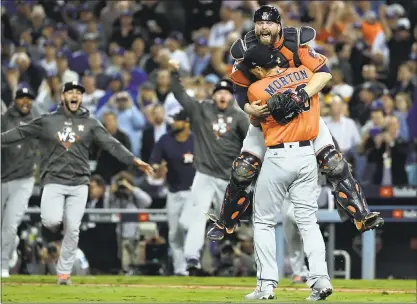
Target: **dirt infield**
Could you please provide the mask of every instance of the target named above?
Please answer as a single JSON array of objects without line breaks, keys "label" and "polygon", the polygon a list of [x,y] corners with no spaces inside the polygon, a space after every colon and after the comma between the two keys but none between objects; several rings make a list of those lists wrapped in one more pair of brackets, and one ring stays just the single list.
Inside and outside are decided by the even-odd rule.
[{"label": "dirt infield", "polygon": [[[79,284],[74,284],[75,286],[100,287],[133,287],[156,288],[185,289],[218,290],[250,290],[254,288],[246,286],[218,286],[196,285],[180,285],[158,284],[116,284],[94,283],[88,283],[84,284],[83,283]],[[344,292],[362,293],[389,294],[415,294],[416,290],[409,289],[401,290],[372,289],[364,289],[342,288],[335,288],[335,291]],[[56,285],[53,283],[37,283],[2,282],[2,285],[19,286],[47,286]],[[277,291],[281,290],[286,291],[310,291],[310,289],[308,288],[279,287],[278,286]]]}]

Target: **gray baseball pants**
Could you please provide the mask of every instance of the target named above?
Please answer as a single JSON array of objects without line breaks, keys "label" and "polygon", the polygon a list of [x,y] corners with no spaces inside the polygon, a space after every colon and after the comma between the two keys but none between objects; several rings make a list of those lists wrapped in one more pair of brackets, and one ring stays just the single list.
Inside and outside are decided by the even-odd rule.
[{"label": "gray baseball pants", "polygon": [[76,253],[78,246],[80,224],[85,211],[88,194],[89,189],[87,185],[72,186],[68,186],[56,184],[48,184],[44,186],[41,202],[41,215],[42,225],[54,231],[63,221],[64,225],[64,236],[61,247],[60,255],[57,266],[57,274],[70,274],[76,257]]},{"label": "gray baseball pants", "polygon": [[186,259],[200,259],[200,253],[204,244],[207,219],[205,213],[209,212],[211,204],[214,203],[215,213],[219,216],[221,206],[228,181],[207,175],[197,171],[193,181],[190,198],[190,200],[186,207],[181,214],[180,223],[187,231],[187,233],[184,245],[184,252]]},{"label": "gray baseball pants", "polygon": [[17,229],[21,222],[27,208],[29,200],[32,194],[34,185],[34,177],[27,177],[29,178],[18,179],[7,182],[1,184],[1,225],[2,229],[1,250],[1,265],[2,269],[7,270],[9,269],[9,259],[13,252],[17,244],[15,242]]},{"label": "gray baseball pants", "polygon": [[167,203],[166,207],[167,209],[169,232],[168,237],[170,246],[172,251],[174,272],[176,274],[184,274],[186,271],[186,261],[184,255],[184,245],[185,229],[179,224],[179,220],[182,213],[186,206],[189,201],[191,191],[181,191],[173,193],[168,191],[167,199]]},{"label": "gray baseball pants", "polygon": [[311,287],[318,279],[323,278],[329,279],[327,268],[325,246],[323,238],[317,223],[316,212],[318,208],[316,194],[318,182],[317,177],[317,165],[313,146],[299,147],[297,143],[286,143],[283,149],[267,149],[259,177],[255,188],[253,220],[254,227],[255,258],[257,266],[257,283],[261,289],[269,284],[276,287],[279,279],[276,257],[275,230],[278,216],[281,212],[283,202],[288,192],[294,207],[295,220],[302,237],[304,250],[307,256],[310,267],[307,284]]}]

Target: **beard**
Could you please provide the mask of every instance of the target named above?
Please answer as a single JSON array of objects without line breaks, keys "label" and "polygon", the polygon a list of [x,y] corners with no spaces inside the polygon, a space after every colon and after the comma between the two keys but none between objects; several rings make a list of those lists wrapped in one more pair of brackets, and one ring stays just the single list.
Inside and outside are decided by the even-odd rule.
[{"label": "beard", "polygon": [[264,30],[257,33],[256,32],[256,36],[259,42],[264,45],[272,45],[278,40],[279,34],[278,32],[274,34],[269,30]]},{"label": "beard", "polygon": [[177,129],[173,128],[172,127],[172,132],[175,136],[176,135],[182,132],[185,128],[183,127],[179,128],[175,128]]}]

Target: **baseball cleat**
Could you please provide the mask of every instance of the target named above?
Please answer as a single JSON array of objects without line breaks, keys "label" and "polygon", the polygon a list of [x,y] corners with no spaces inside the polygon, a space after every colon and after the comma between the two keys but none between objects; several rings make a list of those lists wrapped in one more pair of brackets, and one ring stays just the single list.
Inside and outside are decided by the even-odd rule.
[{"label": "baseball cleat", "polygon": [[206,213],[206,215],[213,224],[207,234],[208,239],[212,240],[213,241],[218,241],[223,239],[226,231],[227,234],[233,234],[235,230],[236,226],[232,227],[234,228],[229,228],[225,227],[223,223],[218,219],[216,215]]},{"label": "baseball cleat", "polygon": [[265,289],[266,290],[261,291],[261,289],[258,285],[254,291],[247,295],[245,297],[246,300],[270,300],[275,298],[274,292],[272,287],[270,286]]},{"label": "baseball cleat", "polygon": [[359,221],[355,220],[354,221],[356,227],[360,232],[364,232],[370,230],[371,230],[382,227],[384,224],[384,220],[383,218],[379,216],[380,212],[371,212],[365,216],[363,220]]},{"label": "baseball cleat", "polygon": [[313,285],[311,295],[305,299],[308,301],[315,301],[324,300],[333,293],[333,289],[330,283],[331,282],[326,279],[320,279]]},{"label": "baseball cleat", "polygon": [[64,274],[58,274],[57,277],[58,281],[57,279],[57,284],[60,285],[72,285],[72,282],[70,278],[70,275]]}]

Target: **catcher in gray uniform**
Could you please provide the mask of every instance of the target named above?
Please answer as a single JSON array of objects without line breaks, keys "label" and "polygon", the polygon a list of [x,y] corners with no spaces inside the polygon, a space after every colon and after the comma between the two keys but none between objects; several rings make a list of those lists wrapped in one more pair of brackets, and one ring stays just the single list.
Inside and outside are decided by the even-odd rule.
[{"label": "catcher in gray uniform", "polygon": [[[1,219],[2,227],[1,254],[2,278],[9,277],[9,259],[16,245],[15,241],[17,229],[23,217],[28,205],[29,199],[32,195],[34,184],[34,176],[35,152],[34,141],[28,141],[24,143],[11,145],[7,147],[2,147],[2,165],[1,176],[2,180],[1,189]],[[17,90],[14,102],[3,116],[1,122],[2,131],[6,131],[29,122],[33,119],[32,108],[32,101],[35,97],[28,88],[22,88]]]},{"label": "catcher in gray uniform", "polygon": [[108,132],[99,121],[89,115],[89,111],[81,106],[84,87],[75,82],[69,82],[64,85],[61,97],[61,103],[56,111],[42,116],[39,118],[1,134],[1,145],[15,144],[26,139],[37,138],[43,144],[42,170],[40,175],[43,188],[41,203],[41,217],[43,225],[52,230],[56,230],[60,223],[64,222],[64,236],[57,268],[58,284],[67,285],[71,284],[70,275],[76,254],[79,235],[79,229],[86,205],[90,173],[89,162],[89,150],[94,142],[122,162],[128,165],[132,164],[149,175],[154,171],[150,165],[137,158],[113,137]]}]

